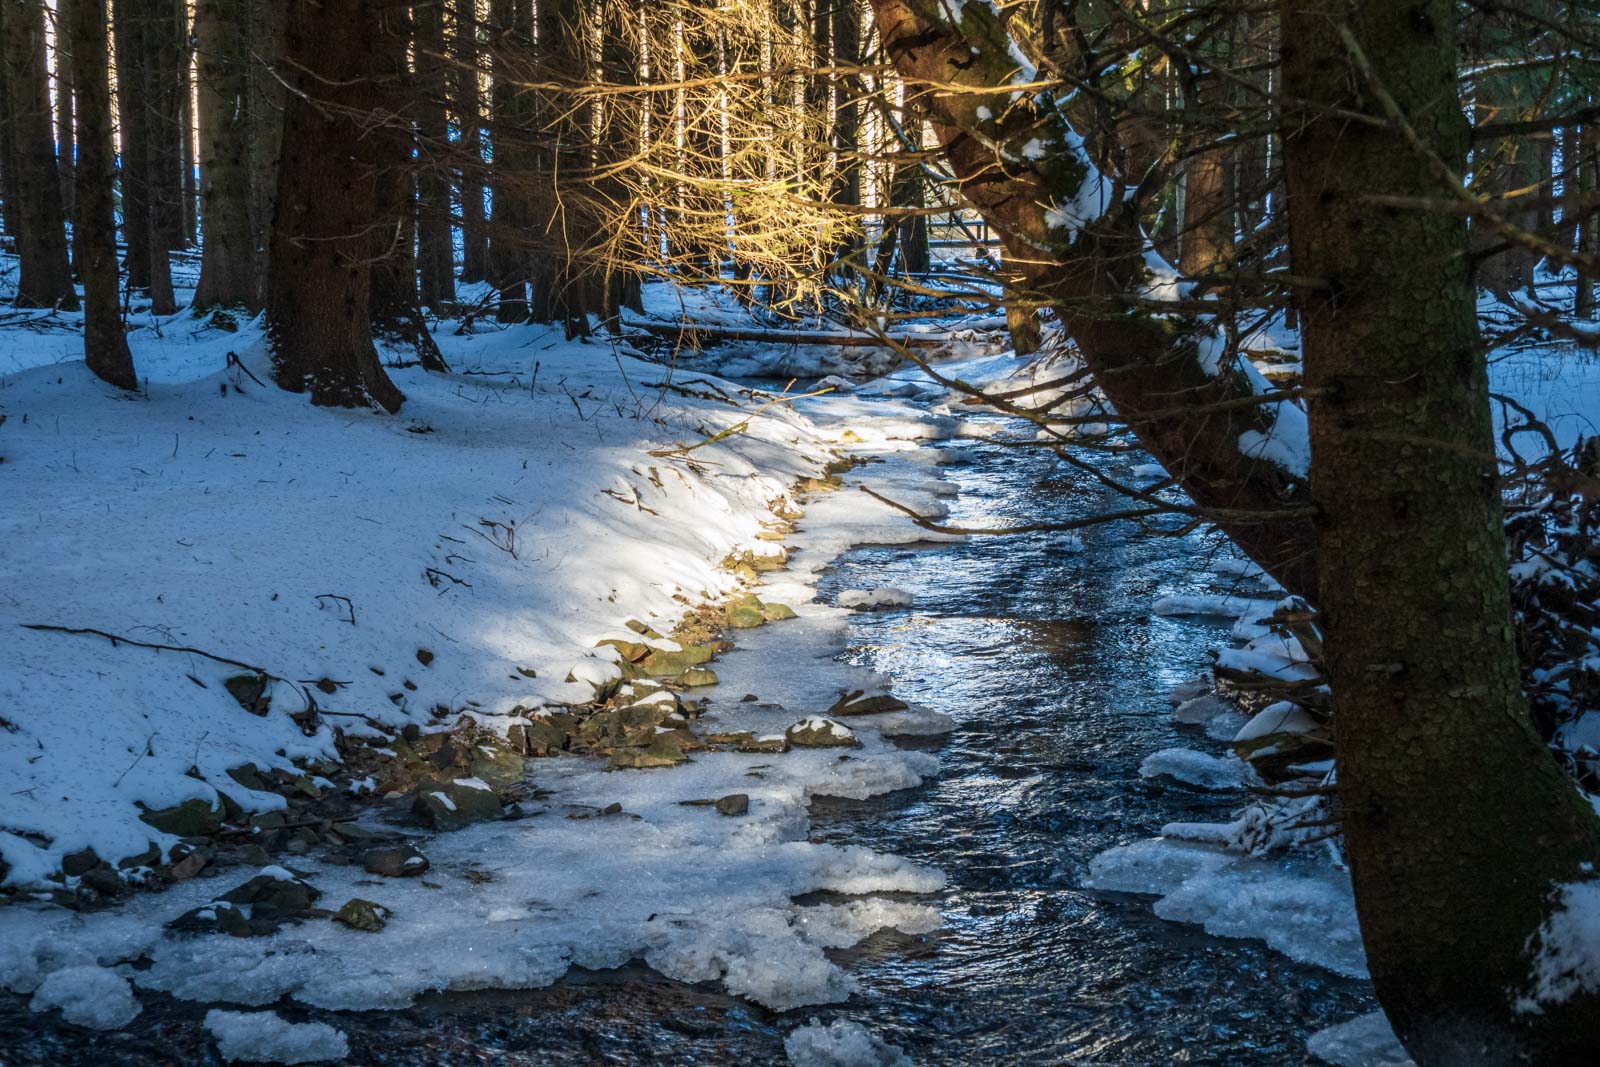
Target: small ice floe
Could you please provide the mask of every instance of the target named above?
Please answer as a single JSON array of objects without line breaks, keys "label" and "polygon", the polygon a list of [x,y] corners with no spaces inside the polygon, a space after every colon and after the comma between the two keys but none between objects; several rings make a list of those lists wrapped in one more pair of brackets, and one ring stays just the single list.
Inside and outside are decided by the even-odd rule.
[{"label": "small ice floe", "polygon": [[1307,1040],[1307,1050],[1318,1060],[1341,1067],[1415,1067],[1395,1036],[1383,1012],[1375,1011],[1319,1031]]},{"label": "small ice floe", "polygon": [[297,1064],[341,1060],[349,1055],[348,1041],[341,1031],[322,1023],[297,1024],[286,1021],[273,1012],[239,1012],[212,1010],[205,1016],[204,1027],[217,1041],[220,1054],[224,1060]]},{"label": "small ice floe", "polygon": [[114,971],[91,964],[61,968],[47,975],[35,991],[29,1009],[37,1013],[59,1008],[65,1021],[74,1025],[100,1030],[116,1030],[124,1027],[142,1011],[128,981]]},{"label": "small ice floe", "polygon": [[1169,748],[1154,753],[1143,760],[1139,772],[1142,778],[1165,778],[1208,791],[1226,791],[1239,789],[1257,783],[1258,779],[1250,766],[1237,758],[1213,756],[1202,752],[1180,748]]},{"label": "small ice floe", "polygon": [[905,607],[910,607],[914,598],[906,591],[890,587],[884,587],[870,590],[854,589],[841,592],[837,601],[840,607],[861,611]]},{"label": "small ice floe", "polygon": [[795,1067],[912,1067],[913,1061],[898,1047],[887,1043],[859,1023],[841,1019],[825,1026],[814,1017],[809,1023],[796,1029],[785,1039],[784,1046],[788,1060]]}]

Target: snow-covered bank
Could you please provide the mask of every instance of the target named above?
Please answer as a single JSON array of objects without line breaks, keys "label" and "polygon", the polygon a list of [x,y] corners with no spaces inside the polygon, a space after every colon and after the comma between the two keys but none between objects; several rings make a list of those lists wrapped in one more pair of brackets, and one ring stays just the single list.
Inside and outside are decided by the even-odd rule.
[{"label": "snow-covered bank", "polygon": [[[749,632],[715,667],[719,677],[696,728],[730,736],[796,738],[790,752],[715,746],[670,769],[611,772],[600,758],[571,757],[530,762],[532,793],[511,815],[427,840],[427,875],[375,879],[344,856],[310,850],[258,875],[312,886],[326,908],[371,901],[350,924],[329,923],[313,909],[266,937],[166,931],[179,915],[215,916],[217,899],[259,872],[235,865],[90,914],[22,902],[0,909],[0,983],[28,993],[64,967],[111,967],[143,988],[209,1003],[269,1005],[285,995],[330,1010],[402,1006],[424,990],[547,985],[573,966],[607,968],[637,957],[684,981],[720,980],[731,990],[780,1009],[847,996],[851,979],[822,954],[887,926],[924,933],[939,921],[928,906],[862,894],[936,890],[942,876],[888,855],[805,842],[810,796],[862,797],[917,784],[938,770],[933,755],[894,748],[882,734],[939,732],[949,723],[911,708],[849,717],[846,747],[806,747],[791,727],[831,710],[845,691],[881,692],[885,681],[834,662],[847,613],[810,602],[817,574],[851,543],[923,540],[927,535],[870,497],[814,480],[788,571],[727,565],[777,554],[796,479],[816,479],[841,446],[888,456],[852,475],[925,512],[941,507],[933,459],[901,439],[948,435],[949,421],[893,400],[825,397],[767,408],[745,431],[694,451],[674,450],[746,420],[753,405],[733,383],[711,382],[708,396],[661,389],[666,368],[530,327],[442,341],[453,375],[394,372],[409,401],[401,418],[319,409],[268,386],[253,334],[204,332],[182,318],[132,337],[149,389],[139,398],[118,397],[75,364],[45,365],[0,379],[0,477],[23,507],[6,511],[3,553],[17,579],[0,600],[0,620],[14,635],[0,654],[8,742],[1,751],[3,851],[12,890],[73,887],[53,872],[83,849],[140,877],[179,839],[142,821],[141,810],[225,798],[228,823],[249,836],[248,813],[283,810],[284,796],[238,782],[239,768],[284,769],[314,791],[329,789],[336,728],[386,743],[392,726],[442,730],[464,712],[489,728],[535,723],[539,709],[586,701],[624,670],[610,637],[675,651],[677,642],[640,635],[757,579],[763,602],[793,605],[800,617]],[[249,664],[277,679],[253,715],[223,683],[241,670],[212,656]],[[84,635],[21,629],[27,622],[79,628],[208,653],[161,651]],[[407,805],[388,804],[349,828],[383,833]],[[842,903],[794,905],[791,898],[823,890],[853,896]]]}]

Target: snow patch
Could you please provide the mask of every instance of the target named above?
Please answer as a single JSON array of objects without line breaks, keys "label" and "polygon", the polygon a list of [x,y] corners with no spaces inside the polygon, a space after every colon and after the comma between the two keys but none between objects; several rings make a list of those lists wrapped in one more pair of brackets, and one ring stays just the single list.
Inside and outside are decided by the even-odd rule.
[{"label": "snow patch", "polygon": [[59,1008],[65,1022],[98,1030],[115,1030],[123,1028],[142,1011],[128,981],[116,972],[94,965],[63,967],[46,976],[35,991],[30,1004],[30,1011],[37,1013]]},{"label": "snow patch", "polygon": [[826,1025],[813,1018],[809,1023],[791,1032],[784,1042],[785,1052],[790,1063],[796,1067],[912,1067],[913,1061],[898,1047],[885,1042],[859,1023],[842,1019]]}]

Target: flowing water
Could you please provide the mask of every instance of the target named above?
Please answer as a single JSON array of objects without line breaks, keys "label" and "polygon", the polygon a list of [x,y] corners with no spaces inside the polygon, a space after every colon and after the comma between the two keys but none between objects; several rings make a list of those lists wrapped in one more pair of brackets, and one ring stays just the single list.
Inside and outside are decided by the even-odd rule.
[{"label": "flowing water", "polygon": [[[1079,547],[1061,535],[974,539],[962,544],[857,548],[839,561],[820,587],[825,601],[848,587],[896,586],[915,594],[913,608],[855,616],[849,658],[893,677],[897,696],[956,717],[960,728],[937,746],[944,774],[923,787],[862,802],[819,800],[813,808],[813,838],[894,852],[945,870],[950,886],[936,900],[946,928],[924,938],[886,932],[839,956],[861,985],[850,1002],[778,1015],[707,988],[668,981],[637,965],[605,973],[575,973],[548,990],[430,996],[406,1011],[354,1015],[285,1011],[286,1017],[325,1018],[350,1034],[354,1063],[781,1064],[783,1036],[808,1018],[858,1020],[923,1064],[1281,1064],[1302,1062],[1308,1033],[1372,1007],[1368,985],[1291,961],[1254,942],[1225,940],[1155,918],[1144,899],[1080,889],[1090,859],[1108,847],[1155,835],[1166,821],[1225,820],[1231,801],[1139,778],[1138,764],[1151,750],[1198,741],[1169,722],[1168,690],[1200,673],[1225,632],[1213,624],[1151,616],[1149,606],[1159,594],[1214,589],[1222,581],[1205,564],[1220,547],[1199,537],[1171,538],[1110,525],[1086,529]],[[1065,470],[1047,452],[952,442],[945,474],[960,486],[951,521],[986,526],[1085,515],[1115,504],[1108,492]],[[155,996],[129,1031],[92,1039],[67,1027],[30,1028],[22,1002],[0,998],[0,1032],[30,1030],[0,1063],[203,1063],[215,1058],[196,1022],[205,1009]],[[1126,471],[1132,459],[1105,458],[1109,469]]]}]

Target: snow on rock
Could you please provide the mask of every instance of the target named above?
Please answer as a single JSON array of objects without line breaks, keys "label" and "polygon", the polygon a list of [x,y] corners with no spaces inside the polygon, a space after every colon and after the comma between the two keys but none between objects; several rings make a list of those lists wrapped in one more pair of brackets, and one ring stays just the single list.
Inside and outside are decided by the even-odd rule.
[{"label": "snow on rock", "polygon": [[1226,791],[1240,789],[1259,781],[1250,765],[1235,757],[1219,757],[1193,750],[1181,748],[1169,748],[1153,753],[1141,762],[1139,772],[1142,778],[1166,778],[1209,791]]},{"label": "snow on rock", "polygon": [[293,1064],[314,1063],[345,1059],[349,1054],[348,1041],[342,1032],[324,1023],[291,1024],[273,1012],[240,1012],[212,1010],[205,1016],[204,1027],[217,1041],[220,1054],[224,1060]]},{"label": "snow on rock", "polygon": [[1340,1067],[1415,1067],[1396,1037],[1383,1012],[1375,1011],[1316,1032],[1307,1041],[1307,1051],[1319,1060]]},{"label": "snow on rock", "polygon": [[1238,596],[1200,594],[1175,594],[1158,598],[1152,605],[1152,609],[1157,615],[1178,616],[1190,615],[1201,616],[1249,617],[1254,618],[1269,616],[1276,610],[1278,601]]},{"label": "snow on rock", "polygon": [[837,598],[840,607],[856,610],[872,610],[889,608],[908,607],[913,603],[913,597],[908,593],[900,589],[886,587],[869,590],[853,589],[842,591]]},{"label": "snow on rock", "polygon": [[30,1003],[30,1011],[37,1013],[59,1008],[65,1022],[98,1030],[118,1030],[130,1023],[142,1010],[128,981],[114,971],[93,965],[63,967],[50,973],[38,986]]},{"label": "snow on rock", "polygon": [[1518,1012],[1539,1013],[1542,1005],[1564,1003],[1577,993],[1600,991],[1600,881],[1592,879],[1560,886],[1553,895],[1551,911],[1530,945],[1533,958],[1531,993],[1518,998],[1516,1005]]},{"label": "snow on rock", "polygon": [[898,1047],[887,1043],[859,1023],[842,1019],[826,1025],[813,1018],[807,1024],[792,1031],[783,1043],[789,1063],[797,1067],[912,1067],[913,1061]]},{"label": "snow on rock", "polygon": [[1325,726],[1300,706],[1291,702],[1281,701],[1268,706],[1249,720],[1233,737],[1234,742],[1250,741],[1276,734],[1306,734],[1322,732]]}]

